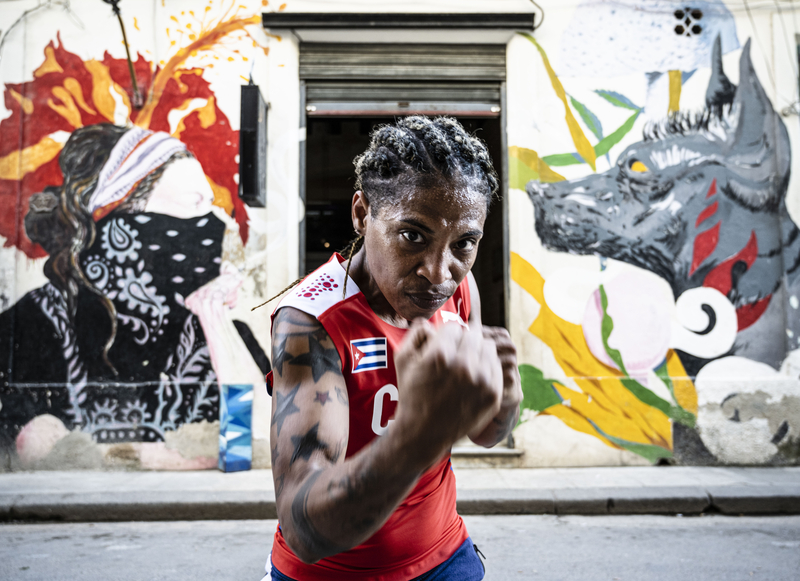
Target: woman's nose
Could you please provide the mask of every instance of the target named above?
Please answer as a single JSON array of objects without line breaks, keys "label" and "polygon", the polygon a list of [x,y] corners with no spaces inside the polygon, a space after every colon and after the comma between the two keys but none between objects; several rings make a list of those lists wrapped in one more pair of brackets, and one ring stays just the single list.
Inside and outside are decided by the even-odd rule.
[{"label": "woman's nose", "polygon": [[425,278],[433,285],[438,285],[448,281],[451,277],[450,266],[450,262],[445,253],[436,253],[425,257],[416,274]]}]

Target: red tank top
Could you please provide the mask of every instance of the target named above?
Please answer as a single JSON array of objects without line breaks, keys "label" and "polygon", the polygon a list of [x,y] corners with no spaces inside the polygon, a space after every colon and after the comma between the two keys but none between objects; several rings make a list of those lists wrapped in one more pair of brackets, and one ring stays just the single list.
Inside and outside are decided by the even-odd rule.
[{"label": "red tank top", "polygon": [[[335,254],[328,262],[310,275],[280,302],[275,312],[283,307],[292,307],[316,317],[333,341],[340,356],[350,404],[349,439],[346,457],[350,457],[386,431],[397,406],[397,382],[393,355],[407,331],[390,325],[376,316],[352,279],[348,279],[345,298],[342,293],[345,276],[342,256]],[[273,545],[272,563],[282,573],[299,581],[365,579],[386,581],[405,580],[421,575],[448,559],[467,538],[466,527],[456,511],[455,479],[448,456],[423,474],[416,486],[380,530],[361,545],[310,565],[299,560],[287,545],[278,526]],[[465,325],[469,317],[470,296],[466,278],[453,295],[430,320],[435,326],[452,320]]]}]

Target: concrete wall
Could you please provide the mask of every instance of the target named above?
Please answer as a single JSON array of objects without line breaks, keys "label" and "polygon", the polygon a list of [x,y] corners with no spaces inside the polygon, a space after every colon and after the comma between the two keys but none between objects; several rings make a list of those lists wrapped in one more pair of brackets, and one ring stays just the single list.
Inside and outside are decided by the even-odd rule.
[{"label": "concrete wall", "polygon": [[[158,0],[121,5],[145,105],[135,108],[118,23],[109,8],[92,0],[72,0],[68,13],[59,4],[33,12],[8,33],[1,56],[0,227],[0,358],[0,434],[4,468],[92,467],[197,468],[216,465],[220,382],[254,384],[254,466],[269,466],[269,405],[258,364],[269,350],[268,309],[249,310],[295,279],[298,262],[298,224],[304,213],[298,195],[300,124],[297,36],[286,30],[265,34],[256,18],[263,11],[530,11],[526,0],[403,2],[295,0],[289,3]],[[543,2],[546,23],[530,38],[514,34],[508,43],[509,230],[511,247],[510,328],[519,349],[525,393],[523,424],[514,432],[522,466],[642,464],[662,460],[684,463],[797,463],[800,423],[795,272],[799,249],[793,217],[800,209],[791,148],[798,138],[797,116],[777,114],[798,99],[793,13],[754,4],[752,24],[741,3],[695,2],[679,20],[673,1]],[[194,158],[171,163],[158,182],[140,184],[134,197],[118,207],[80,193],[101,171],[79,176],[81,167],[102,166],[113,139],[76,139],[102,122],[163,132],[182,142]],[[269,106],[267,209],[247,207],[237,200],[239,88],[251,73]],[[462,33],[426,32],[313,36],[332,41],[468,41]],[[21,1],[2,5],[3,22],[10,24],[38,2]],[[721,68],[711,69],[718,36]]]}]

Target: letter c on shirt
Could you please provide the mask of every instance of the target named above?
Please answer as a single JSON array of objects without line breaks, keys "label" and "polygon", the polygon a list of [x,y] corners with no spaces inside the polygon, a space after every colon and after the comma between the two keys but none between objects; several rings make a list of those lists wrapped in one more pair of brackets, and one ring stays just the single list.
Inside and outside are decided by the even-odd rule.
[{"label": "letter c on shirt", "polygon": [[388,394],[391,401],[397,401],[399,393],[397,387],[391,384],[387,384],[380,389],[374,396],[374,403],[372,421],[371,426],[373,431],[376,435],[381,436],[387,432],[389,425],[395,420],[389,419],[384,427],[381,425],[384,397]]}]

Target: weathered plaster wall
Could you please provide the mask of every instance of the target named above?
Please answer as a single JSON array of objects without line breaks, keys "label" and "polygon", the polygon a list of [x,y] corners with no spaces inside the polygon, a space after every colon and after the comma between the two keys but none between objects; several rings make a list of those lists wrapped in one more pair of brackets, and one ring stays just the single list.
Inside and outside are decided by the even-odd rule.
[{"label": "weathered plaster wall", "polygon": [[[269,466],[269,400],[263,388],[264,355],[269,352],[268,310],[249,311],[295,276],[297,260],[296,224],[302,212],[297,203],[297,50],[293,39],[266,35],[260,25],[260,12],[286,8],[260,1],[230,2],[226,0],[129,2],[121,6],[144,105],[136,107],[119,26],[109,6],[85,0],[34,11],[7,35],[0,64],[4,95],[0,110],[0,221],[3,246],[0,250],[0,355],[3,359],[0,386],[0,436],[2,468],[135,467],[158,469],[192,469],[216,466],[220,382],[254,384],[253,465]],[[237,199],[240,88],[250,74],[277,114],[269,118],[268,209],[247,207]],[[20,1],[2,6],[4,29],[39,3]],[[157,179],[140,179],[154,169]],[[125,152],[113,147],[129,141]]]},{"label": "weathered plaster wall", "polygon": [[[512,254],[511,331],[520,351],[526,394],[524,422],[514,433],[525,466],[642,464],[660,459],[685,463],[797,463],[800,427],[794,235],[800,204],[794,148],[800,133],[796,115],[776,115],[797,100],[797,67],[791,6],[752,3],[752,22],[740,2],[689,2],[704,14],[688,24],[674,15],[683,3],[623,0],[618,2],[539,2],[546,10],[545,24],[530,39],[517,35],[508,44],[509,228]],[[269,354],[269,308],[251,313],[250,308],[284,288],[298,273],[298,223],[304,212],[298,197],[299,143],[298,38],[290,33],[268,37],[251,18],[281,3],[161,0],[121,5],[140,83],[149,91],[161,72],[164,83],[148,124],[130,104],[131,89],[117,22],[108,8],[90,0],[72,0],[70,15],[58,6],[36,12],[9,34],[0,61],[4,98],[0,106],[1,304],[3,355],[21,375],[4,376],[0,396],[5,467],[104,467],[195,468],[215,465],[218,381],[254,383],[254,465],[268,466],[269,399],[260,387],[259,348]],[[63,304],[47,289],[69,287],[69,252],[45,266],[70,237],[57,240],[43,227],[35,245],[26,232],[25,219],[36,192],[36,218],[45,219],[67,206],[59,158],[71,133],[104,122],[148,127],[179,139],[197,160],[176,162],[161,185],[142,186],[139,202],[92,218],[96,237],[76,259],[87,278],[109,271],[101,296],[84,288]],[[269,104],[268,207],[260,210],[235,204],[240,85],[251,72]],[[295,11],[525,11],[526,0],[406,2],[295,0],[284,9]],[[167,236],[206,219],[218,228],[213,236]],[[2,5],[3,21],[9,23],[38,3],[24,0]],[[120,297],[132,276],[155,304]],[[132,316],[169,336],[158,343],[139,344],[145,333]],[[371,40],[430,41],[430,35],[395,33]],[[114,347],[102,358],[111,320],[118,321]],[[174,62],[175,54],[215,30],[215,36]],[[713,43],[720,36],[722,68],[712,72]],[[667,130],[662,121],[680,110],[681,130]],[[191,373],[179,377],[176,360],[194,357]],[[153,245],[184,257],[183,261],[164,262]],[[702,120],[710,83],[715,114]],[[110,251],[112,231],[132,245]],[[689,36],[674,33],[677,25],[701,28]],[[662,129],[643,139],[645,126],[661,123]],[[239,30],[214,28],[239,19]],[[247,349],[242,323],[253,333]],[[452,33],[438,40],[465,42]]]},{"label": "weathered plaster wall", "polygon": [[526,465],[613,465],[663,460],[692,464],[797,464],[800,453],[800,379],[795,361],[798,353],[797,224],[800,196],[796,178],[797,114],[782,116],[779,111],[798,100],[795,19],[787,4],[781,15],[774,4],[754,4],[752,21],[739,3],[645,1],[545,3],[546,24],[530,38],[518,36],[509,45],[509,134],[511,173],[510,207],[512,335],[520,346],[526,410],[516,436]]}]

